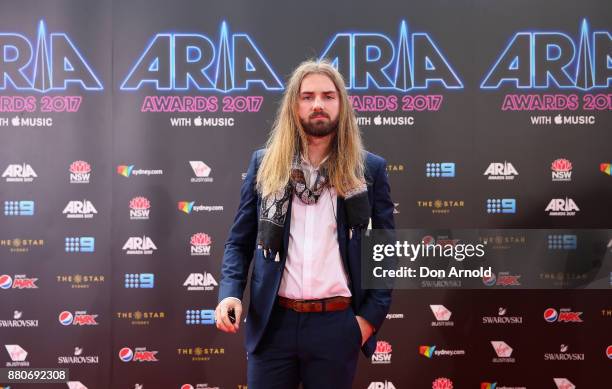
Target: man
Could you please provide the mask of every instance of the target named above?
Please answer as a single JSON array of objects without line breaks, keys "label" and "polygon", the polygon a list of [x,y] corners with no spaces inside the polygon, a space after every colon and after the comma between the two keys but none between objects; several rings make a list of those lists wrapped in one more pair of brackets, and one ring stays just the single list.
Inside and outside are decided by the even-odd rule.
[{"label": "man", "polygon": [[366,290],[361,288],[361,233],[369,224],[376,229],[394,229],[393,208],[386,173],[386,161],[363,150],[359,129],[342,77],[337,70],[325,61],[306,61],[297,68],[289,81],[266,149],[254,153],[242,187],[240,205],[225,246],[218,304],[215,313],[218,329],[232,334],[238,331],[243,309],[241,302],[251,261],[254,256],[250,288],[250,304],[246,322],[246,347],[248,354],[247,386],[251,389],[296,388],[301,381],[305,388],[351,388],[360,347],[369,358],[377,347],[375,335],[386,316],[391,300],[391,290]]}]

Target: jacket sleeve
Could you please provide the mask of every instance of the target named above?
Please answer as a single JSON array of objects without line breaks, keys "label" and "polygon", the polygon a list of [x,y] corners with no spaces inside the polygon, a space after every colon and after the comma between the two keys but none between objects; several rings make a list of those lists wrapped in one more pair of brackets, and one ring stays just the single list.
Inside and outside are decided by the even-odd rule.
[{"label": "jacket sleeve", "polygon": [[249,165],[246,176],[242,184],[239,207],[225,245],[221,271],[218,301],[228,297],[234,297],[242,300],[244,290],[246,285],[249,268],[253,255],[257,231],[257,195],[255,186],[258,163],[258,151],[254,152]]},{"label": "jacket sleeve", "polygon": [[[394,206],[390,196],[390,187],[386,173],[386,161],[381,158],[376,174],[374,175],[373,190],[374,198],[372,216],[372,229],[388,229],[390,237],[394,236],[395,225],[393,216]],[[369,289],[361,306],[358,314],[363,317],[374,326],[376,332],[379,330],[388,313],[391,302],[392,290],[390,286],[388,289]]]}]

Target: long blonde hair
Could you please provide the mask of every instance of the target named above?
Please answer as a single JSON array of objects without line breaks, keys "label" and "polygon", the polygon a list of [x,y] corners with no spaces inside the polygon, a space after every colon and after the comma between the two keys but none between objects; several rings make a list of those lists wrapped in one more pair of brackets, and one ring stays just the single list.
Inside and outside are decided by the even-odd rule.
[{"label": "long blonde hair", "polygon": [[280,190],[286,186],[289,180],[292,162],[296,153],[302,151],[307,144],[306,135],[302,127],[298,113],[298,97],[303,79],[310,74],[319,74],[327,76],[336,86],[340,102],[337,133],[332,142],[328,166],[329,181],[336,191],[338,195],[344,197],[348,191],[357,187],[364,182],[364,152],[360,132],[354,111],[348,97],[344,81],[341,74],[326,60],[309,60],[300,64],[294,71],[288,82],[271,132],[266,144],[266,152],[259,169],[257,176],[257,190],[265,197]]}]

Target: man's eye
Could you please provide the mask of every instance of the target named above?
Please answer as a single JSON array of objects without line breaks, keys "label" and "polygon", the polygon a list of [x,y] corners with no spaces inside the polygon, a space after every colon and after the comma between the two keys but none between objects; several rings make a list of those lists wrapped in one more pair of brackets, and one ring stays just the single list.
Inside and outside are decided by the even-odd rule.
[{"label": "man's eye", "polygon": [[329,95],[325,97],[329,100],[332,100],[336,97]]},{"label": "man's eye", "polygon": [[310,100],[313,98],[310,96],[303,96],[303,100]]}]

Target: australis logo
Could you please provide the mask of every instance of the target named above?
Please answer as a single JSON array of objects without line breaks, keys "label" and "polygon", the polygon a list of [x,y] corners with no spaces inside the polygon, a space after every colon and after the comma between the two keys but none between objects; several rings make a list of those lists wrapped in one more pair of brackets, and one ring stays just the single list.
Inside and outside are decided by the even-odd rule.
[{"label": "australis logo", "polygon": [[68,311],[64,311],[59,314],[58,319],[60,323],[64,326],[96,326],[99,324],[95,319],[99,316],[96,314],[88,314],[87,311],[76,311],[74,314]]},{"label": "australis logo", "polygon": [[395,41],[380,33],[349,33],[345,32],[336,34],[324,49],[320,57],[329,59],[332,63],[344,76],[347,81],[347,89],[352,90],[378,89],[383,90],[409,91],[416,89],[426,89],[432,84],[437,84],[449,89],[462,89],[463,85],[461,81],[429,34],[420,32],[409,33],[406,21],[400,23],[399,36]]},{"label": "australis logo", "polygon": [[608,88],[612,79],[609,59],[612,54],[612,35],[606,31],[597,31],[590,33],[586,18],[582,23],[577,43],[564,32],[532,32],[526,31],[516,33],[481,83],[481,89],[496,89],[507,83],[519,89],[542,89],[555,86],[561,89],[571,89],[588,90],[596,88]]},{"label": "australis logo", "polygon": [[156,362],[159,360],[155,357],[158,351],[147,351],[147,349],[143,347],[138,347],[133,350],[127,347],[125,347],[119,350],[118,355],[121,361],[126,362]]},{"label": "australis logo", "polygon": [[493,358],[493,363],[514,363],[516,359],[511,357],[513,352],[513,348],[503,341],[491,341],[491,344],[498,358]]},{"label": "australis logo", "polygon": [[63,33],[52,33],[47,35],[45,23],[41,20],[38,27],[37,38],[35,44],[20,33],[0,33],[0,47],[4,55],[0,57],[0,90],[5,90],[10,85],[17,90],[44,92],[65,90],[72,84],[80,85],[84,90],[102,90],[103,86],[87,62],[67,34]]},{"label": "australis logo", "polygon": [[392,347],[390,343],[386,341],[382,341],[378,340],[375,351],[371,358],[371,362],[374,364],[390,364],[392,355]]},{"label": "australis logo", "polygon": [[152,86],[157,90],[187,90],[192,89],[225,92],[248,89],[252,84],[258,84],[267,90],[283,90],[283,84],[249,35],[242,33],[229,34],[227,23],[222,22],[216,46],[209,37],[199,33],[159,33],[154,36],[121,84],[120,90],[137,90],[147,84]]},{"label": "australis logo", "polygon": [[431,310],[437,321],[432,321],[431,324],[432,327],[450,326],[454,326],[454,322],[450,320],[452,312],[443,305],[430,305]]},{"label": "australis logo", "polygon": [[573,383],[566,378],[553,378],[554,382],[558,389],[575,389],[576,387]]},{"label": "australis logo", "polygon": [[70,183],[90,183],[91,166],[87,161],[77,160],[72,163],[69,168],[70,176]]}]

